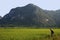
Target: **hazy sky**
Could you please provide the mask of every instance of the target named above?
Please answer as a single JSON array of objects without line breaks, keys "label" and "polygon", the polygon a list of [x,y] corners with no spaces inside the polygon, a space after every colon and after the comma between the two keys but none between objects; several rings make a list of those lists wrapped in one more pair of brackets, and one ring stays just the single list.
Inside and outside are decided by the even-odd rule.
[{"label": "hazy sky", "polygon": [[0,0],[0,16],[3,16],[9,12],[12,8],[24,6],[30,3],[32,3],[38,6],[43,9],[51,10],[55,10],[60,9],[60,0]]}]

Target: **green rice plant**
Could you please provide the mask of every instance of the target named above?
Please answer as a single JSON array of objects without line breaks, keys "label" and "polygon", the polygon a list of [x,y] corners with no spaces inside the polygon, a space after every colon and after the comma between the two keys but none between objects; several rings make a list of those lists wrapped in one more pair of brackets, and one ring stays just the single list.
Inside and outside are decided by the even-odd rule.
[{"label": "green rice plant", "polygon": [[31,29],[27,28],[0,28],[0,40],[60,40],[60,30],[59,32],[60,29],[53,29],[54,31],[54,37],[51,37],[50,34],[50,30],[48,29],[33,29],[29,28]]}]

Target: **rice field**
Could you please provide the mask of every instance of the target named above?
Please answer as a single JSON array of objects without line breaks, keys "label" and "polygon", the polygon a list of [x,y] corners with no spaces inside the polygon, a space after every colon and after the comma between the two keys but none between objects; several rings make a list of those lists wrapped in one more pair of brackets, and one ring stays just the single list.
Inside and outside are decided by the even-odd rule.
[{"label": "rice field", "polygon": [[[50,30],[48,29],[33,29],[29,28],[31,29],[27,28],[0,28],[0,40],[56,40],[60,40],[60,29],[53,29],[54,31],[54,36],[52,38],[50,35]],[[55,39],[53,39],[53,38],[54,38]]]}]

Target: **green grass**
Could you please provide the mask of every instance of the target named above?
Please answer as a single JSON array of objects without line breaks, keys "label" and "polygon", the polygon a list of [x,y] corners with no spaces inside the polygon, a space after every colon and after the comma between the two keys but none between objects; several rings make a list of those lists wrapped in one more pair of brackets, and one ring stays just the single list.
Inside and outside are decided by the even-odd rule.
[{"label": "green grass", "polygon": [[50,30],[48,29],[32,29],[20,28],[0,28],[0,40],[52,40],[54,37],[54,40],[60,40],[60,29],[54,29],[55,34],[53,38],[51,37],[50,36]]}]

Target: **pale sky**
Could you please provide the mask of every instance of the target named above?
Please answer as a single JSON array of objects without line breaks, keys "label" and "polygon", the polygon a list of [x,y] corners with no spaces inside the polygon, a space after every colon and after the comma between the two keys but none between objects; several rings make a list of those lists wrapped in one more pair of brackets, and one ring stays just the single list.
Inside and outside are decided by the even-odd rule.
[{"label": "pale sky", "polygon": [[55,10],[60,9],[60,0],[0,0],[0,16],[3,16],[7,14],[8,12],[9,14],[9,12],[12,8],[24,6],[30,3],[31,3],[38,6],[43,9],[51,10]]}]

